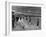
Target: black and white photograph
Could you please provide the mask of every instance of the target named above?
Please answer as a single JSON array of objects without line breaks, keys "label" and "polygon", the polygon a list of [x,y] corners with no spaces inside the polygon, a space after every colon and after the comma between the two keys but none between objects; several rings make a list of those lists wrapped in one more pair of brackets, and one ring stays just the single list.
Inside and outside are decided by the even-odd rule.
[{"label": "black and white photograph", "polygon": [[22,31],[27,30],[41,30],[41,7],[29,6],[12,6],[12,31],[21,31],[24,30]]},{"label": "black and white photograph", "polygon": [[1,20],[0,25],[0,37],[46,37],[46,1],[44,0],[40,1],[42,0],[1,0],[0,3],[0,22]]}]

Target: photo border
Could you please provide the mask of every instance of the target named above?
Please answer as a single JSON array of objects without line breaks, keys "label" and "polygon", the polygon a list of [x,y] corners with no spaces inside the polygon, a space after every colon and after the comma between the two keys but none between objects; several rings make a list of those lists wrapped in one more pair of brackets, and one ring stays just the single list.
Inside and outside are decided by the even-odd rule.
[{"label": "photo border", "polygon": [[[7,2],[7,1],[5,1],[5,35],[8,35],[10,33],[10,4],[14,3],[13,4],[18,4],[19,3],[19,4],[31,4],[31,5],[40,5],[43,6],[43,4],[36,4],[36,3],[20,3],[20,2]],[[7,14],[7,13],[9,13]],[[42,8],[42,7],[41,7]],[[8,14],[9,14],[9,15]],[[42,16],[41,17],[42,17]],[[9,21],[9,22],[8,22]]]}]

